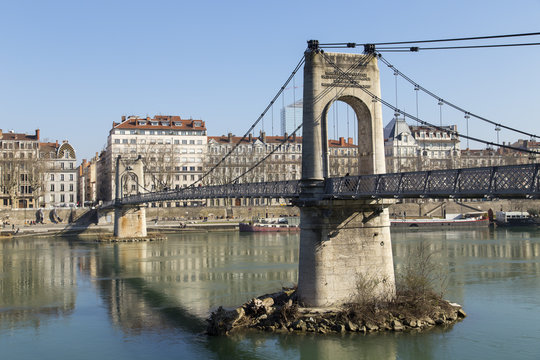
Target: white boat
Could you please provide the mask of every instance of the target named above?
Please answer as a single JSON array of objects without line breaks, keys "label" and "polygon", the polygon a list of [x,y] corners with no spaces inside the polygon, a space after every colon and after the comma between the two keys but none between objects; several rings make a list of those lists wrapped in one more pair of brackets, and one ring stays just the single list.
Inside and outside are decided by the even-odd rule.
[{"label": "white boat", "polygon": [[489,219],[487,213],[479,212],[474,213],[456,214],[449,214],[444,218],[411,218],[391,219],[390,222],[392,227],[403,228],[430,228],[453,227],[485,227],[489,226]]}]

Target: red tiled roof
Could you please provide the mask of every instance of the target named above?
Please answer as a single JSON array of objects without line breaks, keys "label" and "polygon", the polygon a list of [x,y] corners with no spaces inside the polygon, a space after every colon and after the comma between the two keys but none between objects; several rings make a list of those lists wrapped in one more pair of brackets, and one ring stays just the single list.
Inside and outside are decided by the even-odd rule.
[{"label": "red tiled roof", "polygon": [[[213,140],[219,143],[227,143],[236,144],[241,141],[242,144],[248,144],[253,142],[258,139],[262,141],[262,137],[253,137],[250,142],[249,136],[242,139],[242,137],[238,136],[231,135],[230,137],[227,135],[223,135],[221,136],[208,136],[208,141]],[[347,142],[343,137],[338,140],[329,140],[328,142],[330,147],[343,147],[354,148],[358,145],[352,143],[351,137]],[[285,136],[265,136],[265,143],[270,144],[279,144],[283,142]],[[298,136],[295,138],[291,137],[288,141],[289,145],[291,143],[302,144],[303,138]]]},{"label": "red tiled roof", "polygon": [[[185,120],[180,118],[180,116],[173,116],[157,115],[152,118],[148,117],[146,118],[130,117],[120,123],[113,122],[113,129],[137,129],[160,130],[206,130],[204,121],[193,119]],[[158,121],[160,125],[151,125],[151,121]],[[139,125],[140,121],[145,121],[147,125]],[[163,121],[168,121],[169,125],[162,125]],[[196,126],[196,122],[200,122],[201,126]],[[174,123],[181,123],[177,125]]]}]

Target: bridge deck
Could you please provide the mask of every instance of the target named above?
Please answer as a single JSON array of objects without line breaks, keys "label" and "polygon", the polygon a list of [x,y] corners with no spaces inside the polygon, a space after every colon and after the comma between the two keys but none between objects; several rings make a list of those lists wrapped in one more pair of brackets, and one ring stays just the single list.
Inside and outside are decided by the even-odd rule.
[{"label": "bridge deck", "polygon": [[[505,166],[425,171],[371,175],[351,176],[327,179],[325,183],[325,193],[324,197],[338,199],[408,198],[540,198],[540,182],[538,176],[540,164]],[[131,196],[103,204],[102,208],[116,205],[132,205],[152,202],[220,198],[240,198],[244,197],[269,198],[299,198],[301,190],[301,180],[288,181],[234,184],[186,188],[170,191],[148,193]]]}]

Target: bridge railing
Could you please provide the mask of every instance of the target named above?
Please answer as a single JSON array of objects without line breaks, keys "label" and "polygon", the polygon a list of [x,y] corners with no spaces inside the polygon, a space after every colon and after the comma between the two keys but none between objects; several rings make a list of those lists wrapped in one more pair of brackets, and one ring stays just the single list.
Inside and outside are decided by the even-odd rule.
[{"label": "bridge railing", "polygon": [[373,197],[420,198],[418,197],[443,198],[453,197],[460,198],[473,198],[492,197],[503,198],[507,197],[518,198],[540,198],[540,183],[538,175],[540,164],[472,168],[426,171],[388,174],[353,176],[328,179],[326,183],[326,194],[334,198],[358,198]]},{"label": "bridge railing", "polygon": [[246,198],[253,197],[276,198],[292,198],[297,197],[300,192],[299,187],[301,183],[297,180],[270,182],[254,183],[245,183],[182,188],[177,190],[147,193],[134,195],[119,199],[117,204],[124,205],[129,205],[153,202],[187,200],[195,200],[217,198]]},{"label": "bridge railing", "polygon": [[[326,179],[324,197],[329,198],[354,199],[367,198],[521,198],[540,198],[539,164],[441,170],[385,174],[353,176]],[[132,205],[152,202],[194,200],[217,198],[297,198],[301,196],[301,182],[297,180],[287,181],[218,185],[184,188],[176,190],[132,195],[112,202],[104,203],[101,207],[109,207],[115,205]]]}]

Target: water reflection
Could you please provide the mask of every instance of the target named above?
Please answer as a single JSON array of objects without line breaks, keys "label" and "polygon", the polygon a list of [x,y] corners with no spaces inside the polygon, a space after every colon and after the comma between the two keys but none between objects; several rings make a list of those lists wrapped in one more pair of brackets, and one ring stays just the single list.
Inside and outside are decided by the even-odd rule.
[{"label": "water reflection", "polygon": [[0,267],[2,271],[0,277],[0,328],[14,328],[18,326],[27,326],[38,327],[50,318],[55,318],[70,315],[75,308],[77,280],[76,273],[76,263],[72,255],[72,250],[68,244],[56,244],[44,239],[12,239],[0,241]]},{"label": "water reflection", "polygon": [[155,243],[126,243],[98,246],[90,256],[84,260],[87,265],[83,267],[85,273],[92,277],[108,309],[113,323],[130,333],[139,332],[143,329],[161,329],[168,326],[179,326],[191,331],[202,331],[205,325],[203,321],[208,315],[210,310],[220,305],[234,306],[262,293],[276,290],[285,285],[289,286],[295,282],[297,277],[298,242],[297,235],[246,236],[229,232],[216,234],[190,234],[179,236],[169,236],[169,240]]},{"label": "water reflection", "polygon": [[[189,338],[191,348],[188,352],[209,353],[219,358],[303,358],[308,359],[343,358],[370,358],[393,359],[401,357],[418,358],[436,357],[452,332],[437,330],[424,334],[335,335],[322,337],[309,335],[249,333],[230,338],[202,338],[197,336],[205,327],[204,321],[210,310],[220,305],[235,306],[261,294],[274,291],[297,282],[298,234],[242,234],[229,232],[222,233],[170,235],[164,242],[107,244],[69,242],[63,239],[36,239],[4,241],[0,243],[0,329],[40,327],[44,321],[64,317],[78,317],[76,309],[77,291],[97,293],[102,307],[90,311],[104,314],[108,325],[131,337],[149,338],[149,334],[184,339]],[[492,283],[497,284],[489,290],[496,295],[515,292],[532,293],[537,288],[540,271],[540,231],[484,230],[471,231],[403,232],[391,233],[397,274],[398,275],[418,244],[427,243],[435,260],[448,275],[451,300],[461,302],[475,290]],[[507,281],[529,279],[534,282]]]}]

